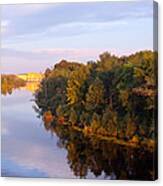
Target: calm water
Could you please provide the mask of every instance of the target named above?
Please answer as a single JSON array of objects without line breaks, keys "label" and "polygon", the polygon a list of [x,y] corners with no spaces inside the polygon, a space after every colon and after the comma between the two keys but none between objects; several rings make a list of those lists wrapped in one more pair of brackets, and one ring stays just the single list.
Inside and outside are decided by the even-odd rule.
[{"label": "calm water", "polygon": [[49,177],[72,178],[82,177],[86,178],[109,179],[153,179],[154,174],[153,161],[153,154],[145,151],[125,148],[111,144],[105,141],[100,141],[96,139],[88,139],[81,134],[69,129],[62,128],[56,129],[52,133],[50,130],[46,130],[42,119],[37,117],[37,114],[33,108],[34,102],[30,101],[33,97],[31,92],[24,88],[20,90],[16,90],[10,95],[2,96],[2,176],[40,177]]},{"label": "calm water", "polygon": [[66,150],[59,148],[57,145],[58,138],[45,130],[41,119],[37,118],[34,110],[31,105],[35,104],[29,100],[32,98],[32,93],[26,90],[16,90],[10,95],[2,96],[2,176],[18,176],[45,177],[57,177],[74,178],[73,174],[67,163],[66,154],[67,156]]}]

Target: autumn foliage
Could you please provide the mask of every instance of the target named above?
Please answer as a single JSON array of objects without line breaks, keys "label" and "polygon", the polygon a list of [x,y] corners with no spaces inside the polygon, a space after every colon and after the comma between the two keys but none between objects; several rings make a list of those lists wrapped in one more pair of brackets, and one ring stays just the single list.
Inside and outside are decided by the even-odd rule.
[{"label": "autumn foliage", "polygon": [[50,111],[54,117],[52,125],[63,124],[77,127],[86,131],[86,133],[92,133],[107,136],[112,136],[117,138],[131,141],[136,143],[142,140],[149,139],[154,140],[156,133],[155,128],[157,117],[157,53],[150,51],[142,51],[128,56],[117,57],[106,52],[100,55],[98,61],[90,61],[85,64],[63,60],[59,63],[55,65],[53,69],[47,69],[45,72],[45,77],[42,81],[39,90],[35,93],[36,102],[42,114],[43,113]]}]

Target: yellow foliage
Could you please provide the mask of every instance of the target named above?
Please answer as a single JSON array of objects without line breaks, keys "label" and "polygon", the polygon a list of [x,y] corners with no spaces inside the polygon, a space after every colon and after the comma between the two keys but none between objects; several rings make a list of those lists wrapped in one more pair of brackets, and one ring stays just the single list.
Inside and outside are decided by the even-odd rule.
[{"label": "yellow foliage", "polygon": [[132,137],[131,142],[134,143],[139,143],[139,137],[135,135],[135,136]]}]

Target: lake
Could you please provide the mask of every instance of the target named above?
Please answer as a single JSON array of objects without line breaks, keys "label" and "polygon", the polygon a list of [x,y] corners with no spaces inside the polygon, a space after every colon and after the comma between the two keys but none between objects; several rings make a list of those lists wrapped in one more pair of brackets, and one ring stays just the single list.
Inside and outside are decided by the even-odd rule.
[{"label": "lake", "polygon": [[37,117],[38,114],[35,111],[33,107],[36,104],[30,100],[34,99],[32,91],[29,88],[15,89],[12,94],[2,95],[1,102],[2,100],[2,176],[8,177],[12,176],[25,177],[45,177],[68,178],[86,178],[109,179],[152,179],[154,176],[154,169],[151,162],[154,161],[153,157],[153,153],[140,149],[129,149],[94,138],[91,139],[84,136],[84,135],[69,128],[63,127],[57,127],[52,130],[48,130],[41,118]]}]

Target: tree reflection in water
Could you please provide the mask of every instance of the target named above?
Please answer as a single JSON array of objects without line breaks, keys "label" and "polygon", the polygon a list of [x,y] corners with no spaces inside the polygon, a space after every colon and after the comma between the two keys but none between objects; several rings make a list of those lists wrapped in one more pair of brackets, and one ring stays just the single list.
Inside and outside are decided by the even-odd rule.
[{"label": "tree reflection in water", "polygon": [[154,152],[150,152],[142,148],[142,149],[121,146],[121,145],[112,144],[106,140],[100,140],[94,137],[87,137],[81,132],[75,130],[68,126],[55,125],[55,127],[49,127],[45,124],[46,130],[50,130],[56,134],[60,138],[57,145],[61,148],[65,148],[67,151],[67,157],[68,163],[75,176],[82,178],[86,178],[90,171],[97,178],[104,174],[104,179],[118,179],[125,180],[123,179],[136,180],[153,180],[155,175],[153,164],[150,162],[154,161],[153,156],[154,158]]}]

